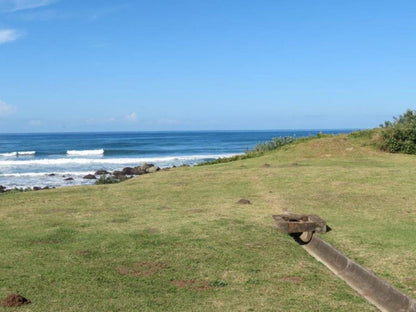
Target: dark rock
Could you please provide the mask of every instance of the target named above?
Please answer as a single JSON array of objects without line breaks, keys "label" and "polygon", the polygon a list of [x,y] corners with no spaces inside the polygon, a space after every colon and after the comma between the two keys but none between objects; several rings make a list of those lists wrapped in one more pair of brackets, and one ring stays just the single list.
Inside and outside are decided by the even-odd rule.
[{"label": "dark rock", "polygon": [[111,174],[117,178],[121,176],[124,176],[124,173],[121,171],[115,171]]},{"label": "dark rock", "polygon": [[136,175],[140,175],[148,173],[146,171],[146,169],[144,169],[140,166],[136,167],[134,167],[133,170],[133,174]]},{"label": "dark rock", "polygon": [[51,188],[49,186],[45,186],[43,189],[43,190],[47,190]]},{"label": "dark rock", "polygon": [[6,192],[6,187],[5,187],[1,185],[0,186],[0,193],[2,193]]},{"label": "dark rock", "polygon": [[37,186],[34,186],[33,189],[33,191],[37,191],[42,190],[42,188]]},{"label": "dark rock", "polygon": [[56,175],[53,173],[47,175],[51,177],[54,176]]},{"label": "dark rock", "polygon": [[130,167],[125,167],[124,169],[123,167],[122,173],[125,175],[132,175],[136,174],[133,172],[135,171],[134,168]]},{"label": "dark rock", "polygon": [[71,177],[67,177],[69,178],[66,178],[63,180],[67,181],[71,181],[75,180]]},{"label": "dark rock", "polygon": [[251,202],[249,200],[245,199],[241,199],[236,203],[241,204],[251,204]]},{"label": "dark rock", "polygon": [[85,176],[84,175],[83,179],[96,179],[96,176],[92,174],[89,174]]},{"label": "dark rock", "polygon": [[103,175],[110,174],[108,171],[104,170],[97,170],[95,173],[95,175]]}]

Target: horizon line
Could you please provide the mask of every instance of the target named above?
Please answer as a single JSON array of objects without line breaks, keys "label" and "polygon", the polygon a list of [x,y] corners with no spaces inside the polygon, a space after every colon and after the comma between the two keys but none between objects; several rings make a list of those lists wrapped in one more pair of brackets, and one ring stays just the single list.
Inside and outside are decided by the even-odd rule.
[{"label": "horizon line", "polygon": [[28,132],[0,132],[0,135],[5,135],[28,134],[80,134],[117,133],[155,133],[178,132],[259,132],[286,131],[284,132],[293,131],[357,131],[367,129],[373,129],[368,127],[362,128],[307,128],[275,129],[246,129],[226,130],[222,129],[212,130],[125,130],[115,131],[111,130],[93,131],[50,131]]}]

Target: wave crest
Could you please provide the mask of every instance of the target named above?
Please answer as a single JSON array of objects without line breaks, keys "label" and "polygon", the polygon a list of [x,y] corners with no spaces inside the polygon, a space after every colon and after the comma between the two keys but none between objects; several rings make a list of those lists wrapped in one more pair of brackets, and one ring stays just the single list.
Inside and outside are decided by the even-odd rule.
[{"label": "wave crest", "polygon": [[14,151],[16,152],[4,153],[0,153],[0,156],[5,157],[9,157],[24,156],[28,156],[35,155],[36,153],[36,151]]},{"label": "wave crest", "polygon": [[94,150],[67,150],[67,155],[76,156],[80,156],[97,155],[103,155],[104,153],[104,149],[96,149]]},{"label": "wave crest", "polygon": [[90,158],[73,158],[45,159],[21,160],[4,160],[0,161],[0,166],[17,166],[44,165],[48,166],[63,165],[90,165],[88,164],[117,165],[132,164],[153,163],[157,164],[171,162],[197,161],[214,159],[233,156],[237,154],[211,154],[209,155],[193,155],[177,156],[155,157],[133,158],[102,158],[98,159]]}]

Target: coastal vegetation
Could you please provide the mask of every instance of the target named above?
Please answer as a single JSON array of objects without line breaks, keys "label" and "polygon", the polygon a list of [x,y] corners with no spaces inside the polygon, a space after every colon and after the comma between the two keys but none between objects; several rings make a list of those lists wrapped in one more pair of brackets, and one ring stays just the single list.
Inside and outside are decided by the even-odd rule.
[{"label": "coastal vegetation", "polygon": [[416,263],[415,198],[413,178],[416,174],[416,159],[413,155],[385,153],[378,146],[380,129],[346,135],[324,136],[298,140],[251,158],[208,166],[184,167],[139,176],[121,183],[44,190],[40,192],[0,193],[0,300],[15,292],[32,301],[23,311],[272,311],[376,311],[375,307],[367,302],[310,256],[288,236],[275,230],[271,215],[286,211],[317,214],[326,220],[332,229],[324,238],[356,261],[384,278],[404,292],[414,297],[416,293],[416,281],[412,276]]},{"label": "coastal vegetation", "polygon": [[258,142],[253,149],[246,149],[245,154],[236,155],[229,157],[221,158],[211,161],[209,161],[198,164],[198,166],[212,165],[215,164],[225,163],[238,160],[248,159],[261,156],[268,152],[280,149],[284,146],[294,143],[296,140],[296,136],[287,136],[285,137],[275,137],[268,141],[262,142]]},{"label": "coastal vegetation", "polygon": [[382,149],[390,152],[395,153],[399,152],[409,154],[416,154],[416,111],[408,109],[406,112],[398,117],[394,117],[394,121],[386,121],[383,126],[381,124],[382,129],[381,133],[383,140],[381,147]]}]

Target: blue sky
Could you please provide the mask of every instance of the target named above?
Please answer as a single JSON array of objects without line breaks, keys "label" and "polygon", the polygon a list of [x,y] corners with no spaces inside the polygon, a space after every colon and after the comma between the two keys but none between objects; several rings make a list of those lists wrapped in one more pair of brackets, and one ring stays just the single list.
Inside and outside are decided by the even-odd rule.
[{"label": "blue sky", "polygon": [[374,127],[414,106],[416,99],[416,1],[351,0],[347,1],[309,1],[181,0],[118,1],[96,0],[0,0],[0,132],[185,130],[236,129],[300,129],[363,128]]}]

